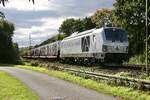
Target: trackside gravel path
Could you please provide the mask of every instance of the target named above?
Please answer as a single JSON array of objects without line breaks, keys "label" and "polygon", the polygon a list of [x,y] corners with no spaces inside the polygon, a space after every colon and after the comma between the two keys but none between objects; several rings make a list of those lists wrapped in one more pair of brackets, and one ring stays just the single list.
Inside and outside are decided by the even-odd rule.
[{"label": "trackside gravel path", "polygon": [[20,80],[29,87],[39,96],[41,100],[114,100],[117,98],[109,96],[108,96],[94,91],[89,89],[84,88],[79,86],[62,80],[52,77],[48,76],[48,75],[36,72],[29,70],[23,69],[12,67],[0,67],[0,70],[3,71],[4,71],[14,76]]}]

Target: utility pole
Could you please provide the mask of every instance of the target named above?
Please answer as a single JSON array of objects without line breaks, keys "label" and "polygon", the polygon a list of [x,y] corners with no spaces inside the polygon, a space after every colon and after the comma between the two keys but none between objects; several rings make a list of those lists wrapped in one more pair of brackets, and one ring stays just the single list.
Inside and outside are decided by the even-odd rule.
[{"label": "utility pole", "polygon": [[148,5],[148,0],[146,0],[146,14],[145,12],[146,18],[146,29],[145,27],[146,31],[146,74],[148,75],[149,74],[148,69],[149,71],[148,66],[148,19],[147,21],[148,13],[147,15],[148,11],[148,7],[147,9]]}]

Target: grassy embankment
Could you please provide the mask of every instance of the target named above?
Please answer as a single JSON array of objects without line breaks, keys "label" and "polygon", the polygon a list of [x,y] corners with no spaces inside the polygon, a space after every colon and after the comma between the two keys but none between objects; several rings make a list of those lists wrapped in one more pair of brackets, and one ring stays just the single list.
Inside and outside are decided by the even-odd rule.
[{"label": "grassy embankment", "polygon": [[82,86],[88,88],[107,94],[108,94],[119,97],[119,98],[127,100],[150,100],[150,96],[149,93],[144,92],[132,89],[132,88],[123,87],[119,86],[113,86],[106,84],[102,82],[97,82],[90,79],[86,79],[76,76],[70,74],[66,72],[56,71],[51,70],[51,71],[41,67],[24,66],[22,65],[16,65],[16,67],[28,69],[43,73],[47,74],[51,76],[55,77],[71,82]]},{"label": "grassy embankment", "polygon": [[29,89],[25,86],[20,81],[4,72],[1,72],[0,70],[0,100],[38,100],[38,96],[37,96]]},{"label": "grassy embankment", "polygon": [[31,60],[29,61],[24,61],[24,65],[38,66],[43,67],[51,68],[55,69],[59,69],[60,67],[67,68],[71,68],[84,71],[88,71],[98,73],[108,74],[117,76],[126,77],[132,78],[143,79],[150,80],[150,76],[146,76],[148,75],[146,73],[141,71],[142,70],[133,70],[123,69],[120,67],[106,67],[99,65],[85,66],[87,65],[80,65],[65,63],[57,62],[53,61],[49,61],[35,60]]}]

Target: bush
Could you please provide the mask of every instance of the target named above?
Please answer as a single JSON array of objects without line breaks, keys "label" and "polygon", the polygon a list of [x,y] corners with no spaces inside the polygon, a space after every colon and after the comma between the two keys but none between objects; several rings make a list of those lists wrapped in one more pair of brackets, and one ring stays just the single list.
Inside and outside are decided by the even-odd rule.
[{"label": "bush", "polygon": [[136,55],[130,58],[128,63],[131,64],[144,64],[145,62],[145,55]]},{"label": "bush", "polygon": [[31,64],[29,65],[34,66],[39,66],[39,62],[37,61],[31,61]]}]

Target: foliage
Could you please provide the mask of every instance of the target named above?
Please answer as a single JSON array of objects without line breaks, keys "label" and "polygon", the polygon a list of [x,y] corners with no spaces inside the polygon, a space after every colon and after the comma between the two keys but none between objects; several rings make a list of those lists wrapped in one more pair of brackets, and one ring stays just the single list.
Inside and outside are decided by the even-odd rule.
[{"label": "foliage", "polygon": [[14,33],[13,34],[14,29],[15,29],[13,24],[5,20],[1,19],[0,20],[0,63],[13,63],[17,62],[18,58],[19,60],[18,50],[18,46],[15,42],[15,44],[13,44],[12,39],[12,37]]},{"label": "foliage", "polygon": [[59,28],[59,33],[63,33],[67,36],[69,36],[73,33],[76,32],[80,32],[84,30],[84,24],[82,20],[80,19],[74,20],[76,19],[71,18],[69,19],[67,19],[64,21],[63,22]]},{"label": "foliage", "polygon": [[61,40],[66,36],[63,34],[56,34],[58,35],[51,37],[53,38],[49,38],[49,39],[44,41],[38,45],[34,46],[37,47],[48,44],[49,43],[55,42],[56,41]]},{"label": "foliage", "polygon": [[20,81],[13,77],[3,72],[0,72],[0,100],[38,100],[38,97],[29,90],[31,89],[29,89],[23,85]]},{"label": "foliage", "polygon": [[41,67],[24,66],[19,65],[19,66],[16,67],[28,69],[43,73],[47,74],[51,76],[59,78],[73,83],[81,85],[81,86],[95,90],[99,92],[103,92],[104,93],[109,94],[120,97],[121,98],[125,100],[149,100],[150,98],[150,96],[147,94],[143,92],[135,90],[131,88],[116,86],[112,86],[100,81],[101,82],[97,82],[90,79],[86,79],[72,75],[66,72],[57,71],[49,70],[46,69]]},{"label": "foliage", "polygon": [[96,24],[93,22],[92,21],[91,17],[86,17],[82,19],[82,20],[84,24],[84,30],[87,30],[92,29],[96,27]]},{"label": "foliage", "polygon": [[12,54],[15,59],[19,60],[20,58],[19,53],[20,55],[19,50],[19,48],[17,43],[13,43],[13,49],[14,53]]},{"label": "foliage", "polygon": [[56,41],[56,37],[54,35],[54,37],[47,39],[49,40],[44,41],[39,45],[36,46],[36,47],[50,43],[55,42]]},{"label": "foliage", "polygon": [[29,0],[29,2],[32,1],[34,5],[34,0]]},{"label": "foliage", "polygon": [[105,9],[102,9],[98,10],[91,16],[92,22],[96,24],[96,27],[100,27],[98,28],[105,26],[105,25],[110,26],[112,26],[112,20],[113,22],[112,18],[113,19],[112,15],[113,17],[113,10]]},{"label": "foliage", "polygon": [[131,64],[144,64],[145,62],[145,56],[143,55],[136,55],[130,58],[128,63]]},{"label": "foliage", "polygon": [[19,47],[19,52],[20,56],[22,56],[29,51],[29,47],[21,47],[20,49]]},{"label": "foliage", "polygon": [[142,74],[138,77],[142,79],[150,80],[150,76],[149,76],[145,73]]},{"label": "foliage", "polygon": [[39,66],[39,62],[37,61],[31,61],[31,66]]},{"label": "foliage", "polygon": [[[115,10],[114,10],[116,17],[117,22],[118,20],[118,24],[127,30],[129,35],[129,41],[130,45],[129,50],[130,50],[129,52],[133,54],[142,54],[144,52],[145,46],[145,32],[146,34],[145,29],[145,0],[116,0],[116,3],[114,4]],[[150,33],[150,5],[148,5],[148,24],[149,22],[148,26],[148,30]],[[148,0],[148,4],[150,4],[150,1]]]},{"label": "foliage", "polygon": [[119,26],[115,24],[117,23],[117,22],[115,15],[114,10],[106,9],[99,9],[101,10],[97,10],[92,16],[83,18],[84,19],[75,19],[73,18],[67,19],[63,22],[59,28],[59,32],[62,33],[66,34],[65,35],[65,36],[69,36],[73,33],[76,32],[80,32],[91,29],[96,27],[99,28],[105,26],[103,25],[110,26]]},{"label": "foliage", "polygon": [[9,1],[7,0],[0,0],[0,5],[2,2],[3,6],[5,6],[5,3]]},{"label": "foliage", "polygon": [[80,32],[91,29],[96,27],[96,24],[92,22],[91,18],[90,17],[86,17],[82,19],[76,19],[72,18],[64,20],[60,27],[59,28],[59,33],[64,33],[65,36],[69,36],[73,33],[76,32]]},{"label": "foliage", "polygon": [[57,40],[63,40],[65,36],[64,34],[60,34],[60,33],[56,36]]}]

